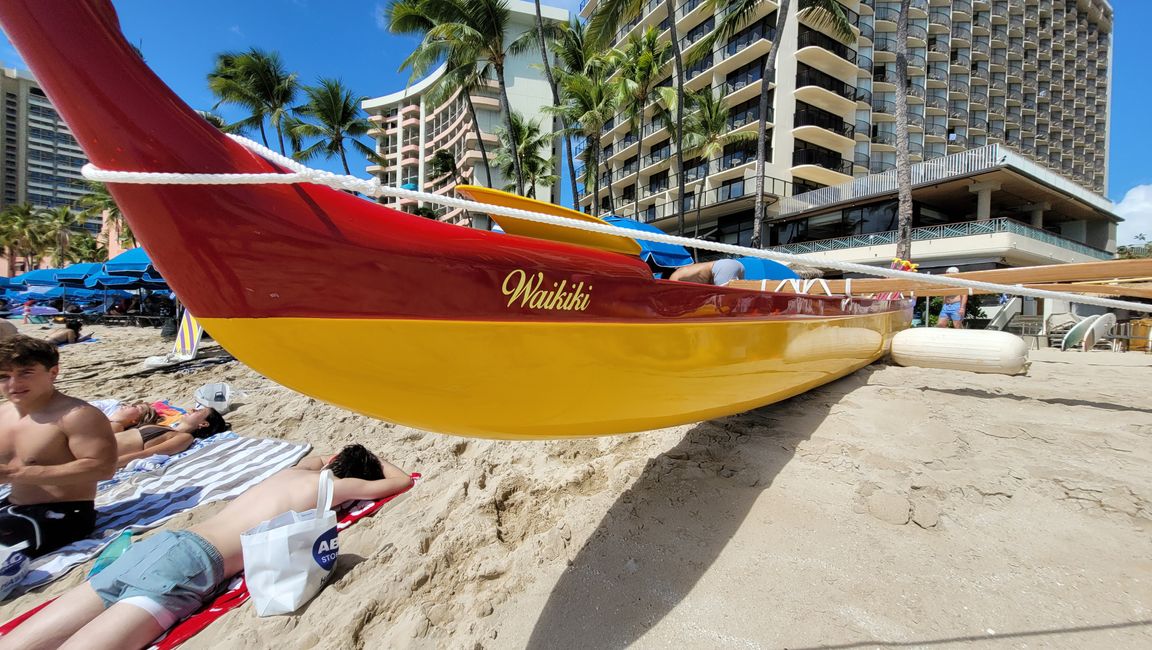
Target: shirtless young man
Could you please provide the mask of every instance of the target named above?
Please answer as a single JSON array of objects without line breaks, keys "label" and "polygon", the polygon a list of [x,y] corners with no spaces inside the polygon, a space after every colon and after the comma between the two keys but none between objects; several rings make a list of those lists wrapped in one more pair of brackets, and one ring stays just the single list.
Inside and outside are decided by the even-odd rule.
[{"label": "shirtless young man", "polygon": [[0,342],[0,392],[9,402],[0,406],[0,482],[12,485],[9,496],[0,500],[0,543],[10,547],[26,542],[25,554],[32,557],[39,556],[86,537],[93,531],[96,519],[94,500],[98,481],[113,476],[116,459],[116,445],[109,422],[102,412],[86,402],[60,393],[53,385],[59,371],[57,347],[47,341],[25,336],[18,336]]},{"label": "shirtless young man", "polygon": [[72,589],[0,640],[0,650],[53,648],[82,649],[143,648],[179,620],[196,611],[243,568],[240,534],[288,510],[305,511],[316,507],[319,472],[326,467],[336,476],[333,503],[362,499],[380,499],[400,492],[412,485],[408,473],[378,458],[361,445],[350,445],[326,462],[320,457],[307,458],[296,467],[279,472],[241,495],[216,515],[186,530],[163,530],[131,546],[126,553],[86,583]]}]

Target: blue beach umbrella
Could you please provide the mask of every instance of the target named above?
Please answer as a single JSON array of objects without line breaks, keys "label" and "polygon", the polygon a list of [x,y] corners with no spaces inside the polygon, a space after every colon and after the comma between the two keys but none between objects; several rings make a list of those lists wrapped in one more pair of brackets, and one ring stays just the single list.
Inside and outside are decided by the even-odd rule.
[{"label": "blue beach umbrella", "polygon": [[55,275],[56,282],[63,287],[83,288],[85,279],[89,276],[101,272],[103,265],[100,263],[76,263],[57,271]]},{"label": "blue beach umbrella", "polygon": [[[667,268],[676,268],[693,263],[693,259],[690,253],[682,246],[636,239],[641,248],[641,259],[646,262],[651,261],[659,266]],[[615,226],[644,232],[666,234],[657,227],[614,215],[602,216],[603,220]]]},{"label": "blue beach umbrella", "polygon": [[158,276],[147,253],[141,246],[121,253],[104,264],[104,272],[111,275],[131,275],[140,276],[148,272]]},{"label": "blue beach umbrella", "polygon": [[59,286],[55,276],[59,269],[35,269],[11,278],[10,285],[18,285],[24,287],[46,287],[44,288]]},{"label": "blue beach umbrella", "polygon": [[792,269],[785,265],[771,260],[749,257],[738,258],[738,260],[745,268],[744,280],[776,280],[795,279],[799,277]]}]

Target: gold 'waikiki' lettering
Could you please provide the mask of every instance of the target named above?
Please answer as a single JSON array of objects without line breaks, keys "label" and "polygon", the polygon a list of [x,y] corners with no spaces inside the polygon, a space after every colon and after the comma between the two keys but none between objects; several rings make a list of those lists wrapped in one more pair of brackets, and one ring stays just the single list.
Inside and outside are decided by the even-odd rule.
[{"label": "gold 'waikiki' lettering", "polygon": [[507,306],[511,306],[518,301],[521,307],[549,310],[582,311],[586,310],[590,303],[591,284],[586,287],[582,281],[569,289],[567,280],[553,282],[550,289],[543,288],[545,280],[543,271],[530,276],[523,270],[518,269],[509,273],[503,281],[502,294],[508,297]]}]

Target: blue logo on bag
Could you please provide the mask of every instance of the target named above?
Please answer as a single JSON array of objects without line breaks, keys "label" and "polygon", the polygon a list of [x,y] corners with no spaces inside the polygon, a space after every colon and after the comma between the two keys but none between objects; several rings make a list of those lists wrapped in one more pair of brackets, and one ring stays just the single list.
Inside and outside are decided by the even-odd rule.
[{"label": "blue logo on bag", "polygon": [[339,543],[337,535],[337,529],[333,527],[320,536],[316,541],[312,550],[313,556],[318,565],[325,570],[331,570],[335,563],[338,555],[339,547]]}]

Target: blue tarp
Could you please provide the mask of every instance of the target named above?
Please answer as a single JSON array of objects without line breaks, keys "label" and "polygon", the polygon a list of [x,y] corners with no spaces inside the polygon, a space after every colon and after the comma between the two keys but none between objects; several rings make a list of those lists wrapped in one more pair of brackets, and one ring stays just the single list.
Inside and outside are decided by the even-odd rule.
[{"label": "blue tarp", "polygon": [[745,257],[737,259],[745,268],[744,280],[776,280],[795,279],[799,277],[793,270],[783,264],[769,260],[758,258]]},{"label": "blue tarp", "polygon": [[108,274],[126,274],[139,276],[147,272],[155,272],[149,256],[141,246],[124,252],[104,264],[104,272]]},{"label": "blue tarp", "polygon": [[[646,262],[650,260],[657,265],[666,268],[676,268],[693,263],[693,259],[689,252],[682,246],[636,239],[642,250],[640,258]],[[601,217],[610,224],[619,227],[645,232],[666,234],[657,227],[614,215]]]}]

